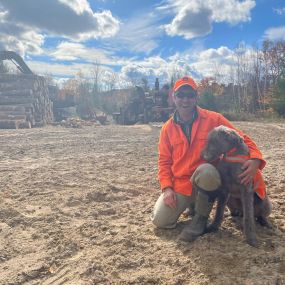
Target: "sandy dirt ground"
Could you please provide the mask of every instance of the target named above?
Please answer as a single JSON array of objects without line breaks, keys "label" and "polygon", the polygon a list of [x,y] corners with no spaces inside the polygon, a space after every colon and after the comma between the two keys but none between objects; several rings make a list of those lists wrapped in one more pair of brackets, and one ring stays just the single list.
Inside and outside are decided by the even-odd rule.
[{"label": "sandy dirt ground", "polygon": [[119,126],[115,125],[99,126],[85,126],[81,128],[69,128],[57,126],[25,130],[0,130],[0,181],[0,285],[30,284],[53,285],[66,284],[70,285],[113,284],[183,284],[239,285],[285,284],[285,123],[260,123],[238,122],[234,124],[244,131],[256,141],[262,151],[267,162],[264,175],[274,208],[269,221],[274,225],[272,230],[257,226],[259,248],[253,248],[245,243],[239,222],[233,220],[227,211],[221,229],[216,233],[208,234],[191,243],[180,243],[177,238],[187,220],[183,217],[175,230],[159,230],[154,228],[149,218],[154,204],[159,194],[159,186],[157,180],[157,144],[160,128],[156,125]]}]

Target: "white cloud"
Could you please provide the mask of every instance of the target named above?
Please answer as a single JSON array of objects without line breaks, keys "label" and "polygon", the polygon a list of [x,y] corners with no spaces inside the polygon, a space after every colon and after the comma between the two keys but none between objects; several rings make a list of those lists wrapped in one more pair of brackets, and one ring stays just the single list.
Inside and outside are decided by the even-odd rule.
[{"label": "white cloud", "polygon": [[165,29],[168,34],[172,36],[176,35],[185,37],[187,39],[204,36],[211,32],[213,23],[218,22],[226,22],[232,25],[251,20],[250,12],[255,6],[255,1],[251,0],[245,0],[241,2],[236,0],[190,0],[186,1],[182,0],[168,0],[167,3],[157,8],[160,10],[175,14],[171,24],[165,25]]},{"label": "white cloud", "polygon": [[127,79],[129,78],[138,82],[141,82],[141,79],[144,78],[150,78],[157,77],[156,74],[157,70],[155,69],[155,65],[151,66],[145,66],[147,65],[143,62],[139,62],[135,63],[130,63],[122,67],[121,74]]},{"label": "white cloud", "polygon": [[[71,77],[80,71],[87,76],[92,68],[92,63],[98,63],[106,70],[105,74],[112,76],[110,72],[110,66],[116,66],[117,71],[122,65],[122,70],[118,72],[118,78],[126,82],[127,77],[140,78],[146,77],[152,84],[157,76],[161,82],[169,82],[172,74],[211,76],[219,71],[229,72],[234,63],[233,51],[223,46],[216,49],[203,49],[203,39],[191,41],[192,49],[181,53],[176,53],[164,59],[160,55],[150,56],[159,45],[159,39],[165,31],[172,36],[180,36],[191,39],[209,34],[213,28],[213,23],[224,22],[232,25],[250,20],[250,13],[256,1],[248,0],[241,1],[233,0],[166,0],[164,6],[159,6],[151,13],[143,10],[120,23],[109,11],[93,12],[87,0],[0,0],[0,49],[13,49],[23,55],[44,55],[50,63],[42,61],[28,61],[29,66],[36,74],[51,74],[57,77]],[[285,34],[284,27],[270,29],[266,31],[267,36],[273,38]],[[114,56],[118,50],[120,54],[128,56],[134,53],[145,53],[148,57],[140,60],[136,57],[131,58]],[[88,47],[82,40],[104,38],[103,42],[96,41],[88,42]],[[171,46],[171,39],[165,50],[176,49],[175,45]],[[167,18],[171,23],[161,27],[161,23]],[[70,64],[56,63],[61,61],[70,62]],[[195,48],[195,42],[200,42],[199,46]],[[164,47],[159,52],[164,53]]]},{"label": "white cloud", "polygon": [[157,39],[163,32],[163,30],[159,28],[159,24],[160,16],[145,12],[141,12],[139,15],[135,15],[121,23],[121,28],[119,32],[113,37],[108,42],[108,44],[116,49],[127,50],[132,52],[136,52],[150,54],[154,49],[158,47]]},{"label": "white cloud", "polygon": [[[68,65],[64,64],[54,63],[49,63],[41,61],[26,61],[26,62],[33,72],[36,74],[44,76],[51,76],[55,82],[61,87],[68,79],[77,77],[79,73],[82,74],[84,79],[88,81],[92,81],[93,79],[92,71],[94,67],[94,65],[90,63],[73,63]],[[117,78],[116,87],[124,88],[125,87],[130,86],[130,82],[120,73],[114,73],[111,68],[104,66],[100,66],[100,83],[104,84],[104,82],[109,82],[110,78],[114,76]]]},{"label": "white cloud", "polygon": [[97,62],[103,64],[114,64],[114,59],[111,54],[107,53],[105,50],[93,48],[88,48],[83,45],[83,44],[71,42],[62,42],[52,51],[47,51],[48,55],[57,60],[73,61],[78,60],[82,60],[86,62]]},{"label": "white cloud", "polygon": [[274,41],[277,40],[285,40],[285,26],[281,26],[279,27],[273,27],[266,30],[264,34],[264,38]]},{"label": "white cloud", "polygon": [[[205,61],[204,59],[197,61],[192,64],[192,68],[196,71],[200,78],[209,77],[215,77],[219,82],[219,80],[224,81],[228,81],[226,77],[231,76],[231,70],[233,69],[234,65],[233,58],[232,60],[232,64],[228,64],[230,63],[228,62],[214,58],[209,61]],[[219,77],[222,76],[222,78]]]},{"label": "white cloud", "polygon": [[[216,49],[208,49],[197,51],[189,50],[182,53],[176,53],[165,59],[159,56],[148,57],[141,60],[127,59],[118,60],[117,65],[122,64],[121,70],[117,72],[118,85],[123,86],[127,86],[130,79],[137,84],[140,84],[142,78],[146,78],[150,85],[154,84],[155,78],[159,78],[161,84],[169,83],[172,75],[189,75],[198,80],[204,77],[211,77],[216,76],[219,81],[228,82],[233,74],[237,59],[235,51],[223,46]],[[81,71],[87,79],[90,75],[93,67],[92,60],[92,56],[94,56],[94,61],[99,58],[95,55],[97,51],[99,56],[102,51],[93,49],[85,50],[83,46],[77,43],[63,43],[58,46],[58,54],[51,54],[56,57],[60,57],[65,53],[67,57],[73,57],[73,52],[69,54],[69,50],[73,50],[77,59],[81,59],[83,62],[74,62],[68,65],[64,64],[42,62],[38,61],[27,61],[28,64],[35,73],[45,75],[51,75],[56,78],[60,78],[73,77]],[[106,54],[101,55],[107,59],[101,66],[102,72],[106,76],[114,74],[111,68],[104,64],[114,63],[114,59],[109,59]],[[239,53],[249,60],[245,60],[250,64],[251,52],[248,48],[244,47]]]},{"label": "white cloud", "polygon": [[76,76],[75,75],[75,74],[81,71],[85,71],[88,69],[87,68],[86,64],[82,65],[83,64],[71,64],[69,65],[57,63],[51,63],[43,61],[38,61],[34,60],[32,61],[26,60],[27,64],[34,73],[40,75],[51,75],[54,77],[59,77],[63,78]]},{"label": "white cloud", "polygon": [[87,11],[87,12],[92,14],[92,11],[89,4],[87,0],[57,0],[60,2],[71,8],[76,14],[80,15]]},{"label": "white cloud", "polygon": [[45,32],[49,34],[61,36],[81,40],[91,38],[106,37],[114,35],[119,30],[119,21],[113,17],[110,11],[103,11],[99,13],[94,13],[86,0],[79,1],[55,0],[27,0],[23,1],[13,0],[1,0],[2,11],[8,11],[6,19],[8,23],[13,22],[31,29],[32,27],[38,31]]},{"label": "white cloud", "polygon": [[[42,61],[34,61],[36,60],[31,61],[27,60],[26,62],[30,68],[35,74],[42,75],[51,75],[52,77],[59,78],[70,78],[75,76],[79,73],[81,73],[87,78],[89,77],[93,68],[94,67],[92,63],[73,63],[69,64],[53,63]],[[109,70],[109,68],[107,67],[102,66],[101,68],[104,70]]]},{"label": "white cloud", "polygon": [[246,22],[251,20],[250,13],[250,12],[255,6],[255,1],[251,0],[238,1],[236,0],[218,0],[214,1],[208,1],[209,3],[209,7],[213,12],[213,21],[218,22],[226,22],[230,24],[235,25],[242,22]]},{"label": "white cloud", "polygon": [[146,78],[150,84],[154,84],[155,78],[159,78],[161,83],[169,83],[171,79],[172,75],[180,74],[182,76],[186,74],[191,75],[192,70],[188,61],[184,60],[180,55],[177,54],[164,60],[161,56],[157,56],[146,58],[142,61],[131,62],[123,66],[121,72],[122,76],[127,79],[128,78],[141,84],[141,78]]},{"label": "white cloud", "polygon": [[[190,75],[197,79],[197,80],[203,77],[216,76],[220,74],[226,74],[229,76],[236,62],[235,52],[226,47],[222,46],[220,48],[214,49],[209,49],[197,51],[189,50],[182,53],[177,53],[165,59],[159,56],[148,57],[141,60],[129,59],[121,59],[116,61],[117,65],[122,65],[121,69],[118,73],[118,80],[126,82],[130,79],[137,84],[141,83],[141,78],[146,78],[152,85],[157,76],[162,84],[167,82],[169,83],[172,75]],[[87,75],[89,74],[92,67],[91,61],[83,63],[74,63],[69,65],[51,64],[47,64],[43,70],[57,76],[73,76],[80,71]],[[85,51],[83,46],[77,44],[63,43],[59,48],[60,53],[65,54],[69,57],[68,50],[72,49],[78,58],[85,59],[96,51],[91,49]],[[36,65],[31,65],[39,71],[41,64],[44,65],[44,63],[39,63]],[[113,58],[110,62],[110,63],[115,62]],[[104,64],[108,64],[108,59]],[[226,80],[226,78],[221,78],[222,80]],[[106,67],[102,66],[103,70]]]},{"label": "white cloud", "polygon": [[285,7],[281,8],[273,8],[273,12],[274,10],[278,15],[282,15],[285,14]]},{"label": "white cloud", "polygon": [[222,46],[217,49],[215,49],[211,48],[201,52],[199,55],[199,59],[208,60],[213,60],[211,59],[220,60],[224,60],[228,58],[228,57],[232,57],[233,53],[233,51],[228,48],[224,46]]},{"label": "white cloud", "polygon": [[[197,71],[201,78],[206,77],[216,77],[216,80],[227,81],[229,76],[231,76],[231,72],[233,68],[236,64],[236,56],[234,51],[224,46],[222,46],[216,49],[211,48],[206,50],[201,51],[194,56],[195,59],[192,64],[192,68]],[[219,78],[220,75],[223,78]]]},{"label": "white cloud", "polygon": [[177,53],[166,59],[164,59],[158,56],[145,59],[141,62],[131,62],[122,68],[121,73],[125,79],[130,78],[137,83],[141,83],[141,78],[146,78],[150,84],[154,84],[156,76],[160,80],[161,84],[169,83],[173,75],[180,76],[188,75],[193,77],[197,81],[204,77],[216,77],[217,80],[223,82],[229,82],[231,76],[235,66],[236,66],[236,59],[234,51],[231,50],[226,47],[221,47],[217,49],[207,49],[193,54],[192,50],[182,53]]},{"label": "white cloud", "polygon": [[42,46],[44,42],[44,36],[31,30],[26,30],[13,24],[1,26],[0,35],[0,50],[13,50],[17,52],[21,55],[24,56],[25,53],[31,53],[36,55],[42,53]]},{"label": "white cloud", "polygon": [[187,6],[183,7],[178,13],[171,23],[165,26],[166,31],[169,35],[174,36],[176,35],[183,36],[187,39],[191,39],[199,36],[203,36],[208,34],[212,31],[211,20],[212,13],[209,9],[195,5],[191,6],[193,7]]}]

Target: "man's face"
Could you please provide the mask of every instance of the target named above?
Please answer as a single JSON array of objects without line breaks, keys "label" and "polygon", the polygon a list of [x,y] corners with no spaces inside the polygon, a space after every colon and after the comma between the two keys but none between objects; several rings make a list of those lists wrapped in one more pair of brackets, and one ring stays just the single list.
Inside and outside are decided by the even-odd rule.
[{"label": "man's face", "polygon": [[176,106],[178,113],[182,116],[184,116],[190,113],[191,114],[197,104],[197,93],[194,89],[189,86],[183,86],[175,93],[174,98],[174,102]]}]

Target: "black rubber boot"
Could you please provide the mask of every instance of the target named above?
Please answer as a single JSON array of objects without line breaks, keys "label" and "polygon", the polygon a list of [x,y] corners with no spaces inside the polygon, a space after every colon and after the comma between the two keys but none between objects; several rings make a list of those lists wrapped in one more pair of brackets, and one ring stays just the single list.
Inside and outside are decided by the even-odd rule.
[{"label": "black rubber boot", "polygon": [[216,192],[219,190],[213,191],[207,191],[198,188],[197,193],[195,204],[195,214],[190,224],[185,226],[179,237],[179,239],[185,241],[189,241],[189,242],[194,240],[198,237],[204,234],[206,229],[208,218],[213,206],[213,205],[218,193]]}]

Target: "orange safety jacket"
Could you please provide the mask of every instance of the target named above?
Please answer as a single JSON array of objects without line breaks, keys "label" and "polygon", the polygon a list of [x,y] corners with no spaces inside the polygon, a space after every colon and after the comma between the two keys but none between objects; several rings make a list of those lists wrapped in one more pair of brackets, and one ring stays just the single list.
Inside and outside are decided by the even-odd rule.
[{"label": "orange safety jacket", "polygon": [[[173,121],[173,117],[168,120],[163,126],[161,130],[158,149],[159,153],[158,166],[158,176],[161,188],[163,190],[167,187],[171,187],[176,192],[188,196],[192,194],[192,185],[190,178],[198,166],[206,162],[206,161],[201,158],[201,152],[205,146],[208,134],[213,128],[223,125],[236,130],[244,140],[249,149],[249,159],[255,158],[261,160],[261,163],[259,167],[261,171],[266,163],[263,159],[261,154],[254,141],[233,126],[225,117],[218,113],[197,107],[197,117],[192,126],[191,139],[190,144],[181,127]],[[265,191],[265,183],[261,183],[262,191]]]}]

